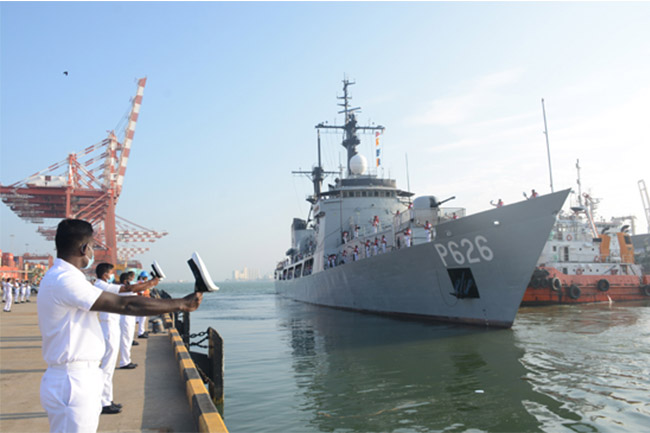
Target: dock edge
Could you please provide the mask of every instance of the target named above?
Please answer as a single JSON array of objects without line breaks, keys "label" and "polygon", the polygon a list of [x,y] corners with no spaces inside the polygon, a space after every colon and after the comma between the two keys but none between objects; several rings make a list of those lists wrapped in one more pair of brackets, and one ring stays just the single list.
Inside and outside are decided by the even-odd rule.
[{"label": "dock edge", "polygon": [[167,328],[174,350],[175,357],[179,364],[180,375],[185,382],[187,396],[195,423],[199,433],[228,433],[227,428],[221,416],[215,406],[188,351],[183,342],[178,330],[174,327],[173,322],[169,314],[164,315],[165,328]]}]

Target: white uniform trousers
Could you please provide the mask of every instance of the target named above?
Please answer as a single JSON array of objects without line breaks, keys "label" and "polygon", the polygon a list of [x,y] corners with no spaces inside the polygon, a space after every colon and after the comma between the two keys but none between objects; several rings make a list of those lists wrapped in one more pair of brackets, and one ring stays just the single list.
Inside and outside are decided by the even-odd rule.
[{"label": "white uniform trousers", "polygon": [[64,366],[49,367],[46,371],[41,382],[40,393],[41,404],[47,412],[51,433],[93,433],[97,431],[100,413],[102,409],[100,399],[102,380],[102,372],[97,363],[86,363],[75,363]]},{"label": "white uniform trousers", "polygon": [[138,336],[143,335],[147,330],[147,325],[146,327],[147,321],[147,317],[145,316],[139,316],[141,317],[137,317],[138,327],[138,333],[137,331]]},{"label": "white uniform trousers", "polygon": [[100,323],[104,337],[105,345],[105,352],[101,363],[101,367],[103,374],[103,385],[101,397],[101,406],[108,406],[112,404],[113,400],[113,378],[119,351],[120,339],[121,334],[120,329],[120,320],[100,320]]},{"label": "white uniform trousers", "polygon": [[25,302],[26,301],[26,297],[27,289],[24,285],[20,287],[20,290],[21,302]]},{"label": "white uniform trousers", "polygon": [[120,330],[121,334],[120,341],[120,357],[119,366],[121,367],[131,363],[131,350],[134,337],[135,325],[135,316],[120,315]]}]

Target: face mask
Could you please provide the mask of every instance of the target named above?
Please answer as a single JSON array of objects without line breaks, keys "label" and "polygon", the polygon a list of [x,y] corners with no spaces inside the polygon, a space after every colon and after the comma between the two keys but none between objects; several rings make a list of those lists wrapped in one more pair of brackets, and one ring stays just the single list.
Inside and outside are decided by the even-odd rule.
[{"label": "face mask", "polygon": [[[82,269],[90,269],[94,262],[94,251],[91,247],[92,257],[90,257],[88,264]],[[86,247],[87,248],[89,248],[88,244]]]},{"label": "face mask", "polygon": [[114,283],[115,279],[114,274],[111,274],[107,282],[110,283],[108,284]]}]

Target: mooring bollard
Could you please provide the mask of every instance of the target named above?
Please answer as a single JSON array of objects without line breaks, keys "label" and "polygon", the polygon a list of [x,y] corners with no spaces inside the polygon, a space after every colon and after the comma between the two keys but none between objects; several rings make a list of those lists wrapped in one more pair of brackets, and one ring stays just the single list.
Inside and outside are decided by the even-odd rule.
[{"label": "mooring bollard", "polygon": [[210,394],[215,404],[219,405],[224,403],[224,359],[223,340],[219,333],[211,327],[208,328],[209,344],[208,358],[211,366],[211,376],[212,382],[210,385]]}]

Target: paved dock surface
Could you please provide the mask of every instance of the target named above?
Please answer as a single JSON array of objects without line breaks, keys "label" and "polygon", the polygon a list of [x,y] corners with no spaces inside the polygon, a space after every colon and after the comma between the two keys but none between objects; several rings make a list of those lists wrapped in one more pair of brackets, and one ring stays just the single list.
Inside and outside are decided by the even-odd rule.
[{"label": "paved dock surface", "polygon": [[[186,394],[186,387],[179,374],[179,369],[169,337],[166,332],[162,334],[151,334],[149,339],[135,339],[141,344],[132,348],[132,359],[139,366],[132,370],[116,370],[114,377],[114,400],[124,405],[122,413],[114,415],[101,415],[98,432],[191,432],[196,430]],[[49,427],[46,413],[40,405],[39,391],[41,378],[46,368],[41,352],[41,342],[36,307],[36,297],[32,297],[32,303],[15,304],[10,313],[0,311],[0,431],[4,433],[17,432],[47,432]]]}]

